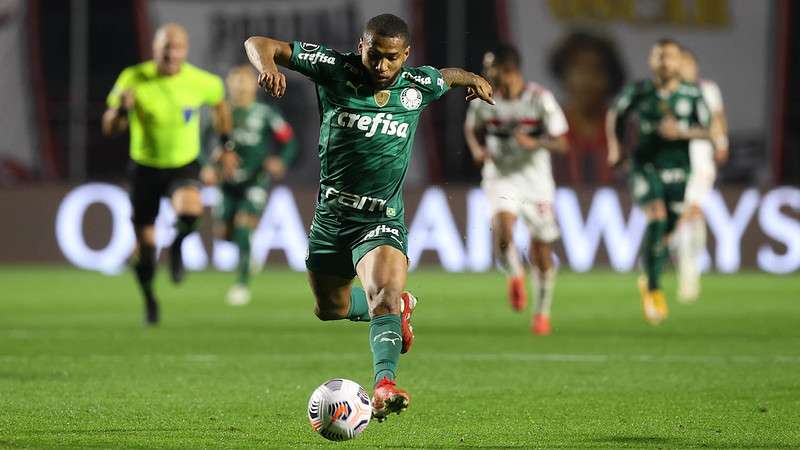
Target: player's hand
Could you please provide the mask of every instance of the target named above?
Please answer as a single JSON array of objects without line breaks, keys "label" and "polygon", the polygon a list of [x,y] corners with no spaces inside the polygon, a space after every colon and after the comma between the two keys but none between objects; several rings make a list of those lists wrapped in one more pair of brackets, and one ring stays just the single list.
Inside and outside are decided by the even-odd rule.
[{"label": "player's hand", "polygon": [[258,84],[269,94],[275,97],[279,98],[283,96],[286,90],[286,79],[283,73],[277,70],[277,67],[268,69],[258,75]]},{"label": "player's hand", "polygon": [[237,172],[240,166],[240,158],[235,152],[231,151],[224,151],[220,156],[219,161],[222,167],[222,178],[225,180],[234,180]]},{"label": "player's hand", "polygon": [[274,156],[270,156],[264,160],[264,169],[270,176],[276,180],[281,180],[285,176],[286,168],[281,158]]},{"label": "player's hand", "polygon": [[609,145],[607,158],[607,162],[610,167],[615,168],[619,167],[622,162],[620,155],[619,148],[616,148],[611,145]]},{"label": "player's hand", "polygon": [[478,75],[473,75],[472,85],[467,87],[467,95],[465,99],[466,101],[470,101],[476,98],[478,98],[492,105],[496,105],[493,99],[493,89],[490,83],[482,77]]},{"label": "player's hand", "polygon": [[658,130],[658,132],[661,137],[669,141],[681,139],[681,135],[682,136],[678,121],[676,120],[674,116],[668,116],[661,120]]},{"label": "player's hand", "polygon": [[135,95],[132,89],[127,89],[120,94],[120,107],[128,111],[133,109],[135,105]]},{"label": "player's hand", "polygon": [[728,161],[729,157],[729,150],[726,148],[719,148],[715,150],[714,156],[715,162],[720,165],[724,164]]},{"label": "player's hand", "polygon": [[481,150],[472,152],[473,160],[478,167],[482,167],[487,161],[491,161],[491,155],[486,148],[482,148]]},{"label": "player's hand", "polygon": [[206,166],[201,169],[200,175],[200,179],[202,183],[208,186],[213,186],[218,184],[218,180],[217,171],[212,166]]},{"label": "player's hand", "polygon": [[532,136],[528,133],[519,128],[516,128],[513,133],[513,136],[518,145],[523,148],[532,151],[537,149],[541,147],[539,140]]}]

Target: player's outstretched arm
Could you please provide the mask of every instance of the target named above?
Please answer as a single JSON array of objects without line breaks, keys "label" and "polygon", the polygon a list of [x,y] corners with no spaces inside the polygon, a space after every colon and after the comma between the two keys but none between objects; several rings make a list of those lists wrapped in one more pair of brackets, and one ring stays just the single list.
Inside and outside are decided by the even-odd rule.
[{"label": "player's outstretched arm", "polygon": [[265,37],[254,36],[247,39],[244,44],[247,55],[252,65],[256,68],[259,73],[258,80],[259,85],[269,94],[276,97],[282,97],[286,89],[286,80],[284,74],[278,70],[277,65],[285,67],[288,65],[292,54],[290,43]]},{"label": "player's outstretched arm", "polygon": [[613,167],[619,165],[621,161],[620,147],[617,135],[617,129],[618,113],[613,109],[609,109],[606,116],[606,127],[607,147],[608,153],[607,160],[609,165]]},{"label": "player's outstretched arm", "polygon": [[460,68],[446,68],[439,70],[443,78],[449,87],[466,87],[468,93],[466,97],[467,101],[478,98],[490,104],[494,105],[493,94],[493,90],[490,84],[482,77],[473,73]]}]

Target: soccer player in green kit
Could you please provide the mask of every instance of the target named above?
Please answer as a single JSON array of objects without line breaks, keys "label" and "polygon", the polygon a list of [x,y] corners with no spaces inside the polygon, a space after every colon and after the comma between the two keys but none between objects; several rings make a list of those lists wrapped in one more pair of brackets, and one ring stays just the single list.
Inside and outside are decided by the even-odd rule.
[{"label": "soccer player in green kit", "polygon": [[686,185],[690,171],[689,142],[693,139],[709,139],[710,114],[702,98],[702,93],[697,85],[684,82],[681,78],[682,49],[677,42],[663,38],[653,46],[648,60],[654,78],[632,83],[626,86],[607,115],[608,159],[610,164],[616,166],[621,162],[619,141],[629,117],[635,116],[638,121],[638,140],[632,153],[629,181],[633,198],[646,214],[647,226],[643,240],[641,262],[647,277],[640,277],[639,286],[645,319],[652,324],[658,324],[667,317],[668,310],[666,300],[660,284],[660,276],[668,256],[667,242],[682,212]]},{"label": "soccer player in green kit", "polygon": [[[287,82],[277,65],[299,72],[315,82],[321,119],[319,146],[321,169],[318,202],[310,231],[307,264],[310,285],[316,299],[316,315],[322,320],[369,321],[369,340],[373,356],[375,388],[372,401],[373,417],[382,422],[390,413],[399,413],[407,408],[410,398],[407,392],[396,387],[395,380],[399,355],[409,350],[414,338],[410,320],[417,299],[404,290],[408,272],[407,232],[403,219],[402,185],[408,168],[414,135],[422,109],[454,87],[463,86],[468,88],[467,99],[479,98],[493,104],[491,85],[479,76],[459,68],[437,69],[427,66],[413,68],[403,66],[410,53],[409,29],[402,19],[390,14],[382,14],[369,20],[360,39],[357,53],[344,53],[316,44],[279,41],[263,37],[251,37],[244,43],[250,60],[259,72],[259,83],[270,95],[283,96]],[[363,287],[352,286],[356,274]]]},{"label": "soccer player in green kit", "polygon": [[122,71],[107,99],[108,108],[102,117],[102,130],[105,135],[114,136],[130,128],[131,188],[132,217],[137,244],[133,267],[145,301],[145,324],[155,325],[159,320],[159,309],[153,286],[156,264],[155,220],[158,214],[161,196],[169,197],[177,217],[177,233],[170,250],[171,277],[176,284],[183,279],[184,269],[181,257],[181,246],[183,239],[194,231],[203,208],[198,179],[200,167],[197,161],[200,152],[199,109],[205,105],[213,107],[214,126],[217,132],[224,135],[230,132],[230,113],[224,101],[224,86],[221,79],[186,62],[189,42],[187,31],[178,24],[171,23],[158,28],[153,41],[153,60],[129,67]]},{"label": "soccer player in green kit", "polygon": [[[211,157],[212,165],[206,165],[201,173],[201,179],[208,184],[219,184],[222,195],[222,202],[215,210],[216,221],[215,232],[218,238],[233,241],[239,249],[239,261],[237,269],[237,283],[228,291],[227,302],[235,306],[247,304],[251,297],[249,289],[251,236],[258,223],[266,203],[269,186],[271,179],[282,179],[288,165],[296,158],[297,146],[292,127],[283,118],[277,110],[262,102],[256,101],[257,89],[256,75],[250,66],[240,66],[232,69],[225,80],[232,110],[233,128],[229,147],[221,149]],[[280,148],[280,155],[272,151],[274,141]]]}]

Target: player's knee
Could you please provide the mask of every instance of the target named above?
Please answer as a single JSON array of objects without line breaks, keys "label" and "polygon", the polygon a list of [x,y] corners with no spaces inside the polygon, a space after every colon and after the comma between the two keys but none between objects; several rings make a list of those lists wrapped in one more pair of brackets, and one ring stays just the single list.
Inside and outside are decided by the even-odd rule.
[{"label": "player's knee", "polygon": [[319,320],[323,321],[342,320],[347,315],[342,313],[338,308],[330,307],[322,307],[319,305],[315,305],[314,313]]},{"label": "player's knee", "polygon": [[365,289],[369,304],[371,316],[391,314],[400,314],[400,298],[403,290],[389,284],[373,286]]}]

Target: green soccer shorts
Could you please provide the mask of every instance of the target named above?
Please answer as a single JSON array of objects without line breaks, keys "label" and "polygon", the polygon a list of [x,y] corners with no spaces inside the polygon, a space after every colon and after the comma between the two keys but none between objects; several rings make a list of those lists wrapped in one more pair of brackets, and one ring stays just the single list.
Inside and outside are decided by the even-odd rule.
[{"label": "green soccer shorts", "polygon": [[254,182],[241,185],[233,185],[223,184],[220,189],[222,196],[222,201],[215,209],[215,215],[217,219],[225,223],[232,224],[237,213],[241,212],[261,218],[260,217],[266,205],[268,194],[268,186],[262,182]]},{"label": "green soccer shorts", "polygon": [[407,230],[401,219],[396,220],[369,222],[358,222],[346,219],[318,207],[315,212],[310,231],[306,267],[312,273],[333,275],[351,279],[356,276],[356,267],[359,261],[370,251],[380,246],[389,245],[401,251],[406,255],[408,250]]},{"label": "green soccer shorts", "polygon": [[667,168],[659,169],[651,164],[645,164],[641,166],[635,166],[631,171],[629,179],[630,189],[633,199],[640,207],[656,200],[662,200],[666,206],[667,212],[668,232],[673,230],[684,209],[684,199],[689,172],[686,168]]}]

